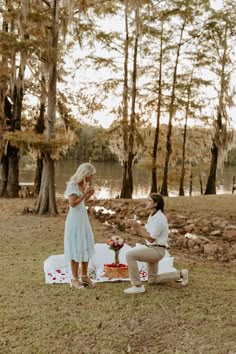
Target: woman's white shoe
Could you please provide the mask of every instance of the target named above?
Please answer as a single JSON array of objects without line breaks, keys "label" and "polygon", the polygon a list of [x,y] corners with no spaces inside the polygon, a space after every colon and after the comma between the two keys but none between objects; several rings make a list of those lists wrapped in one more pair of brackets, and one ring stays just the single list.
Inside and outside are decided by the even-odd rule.
[{"label": "woman's white shoe", "polygon": [[124,290],[124,293],[129,294],[136,294],[143,293],[145,292],[145,288],[143,285],[139,287],[135,286],[132,287]]},{"label": "woman's white shoe", "polygon": [[72,279],[70,285],[72,287],[76,287],[74,288],[80,289],[84,288],[83,284],[77,279]]}]

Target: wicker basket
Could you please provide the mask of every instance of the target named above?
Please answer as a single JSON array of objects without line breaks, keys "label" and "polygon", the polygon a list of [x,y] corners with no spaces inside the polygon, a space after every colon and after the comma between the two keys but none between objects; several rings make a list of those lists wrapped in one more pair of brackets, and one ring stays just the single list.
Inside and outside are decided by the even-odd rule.
[{"label": "wicker basket", "polygon": [[128,267],[129,266],[121,267],[114,267],[106,265],[104,265],[104,276],[111,279],[112,278],[129,278]]}]

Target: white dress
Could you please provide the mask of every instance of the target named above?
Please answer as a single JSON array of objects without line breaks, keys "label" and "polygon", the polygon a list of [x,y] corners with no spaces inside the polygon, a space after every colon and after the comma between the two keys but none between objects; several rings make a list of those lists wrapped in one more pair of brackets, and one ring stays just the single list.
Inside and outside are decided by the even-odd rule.
[{"label": "white dress", "polygon": [[[64,255],[67,262],[73,260],[77,262],[88,262],[90,257],[95,253],[93,232],[91,227],[86,208],[84,200],[74,207],[69,206],[69,211],[67,216],[65,224],[64,241]],[[77,183],[68,183],[65,193],[65,196],[70,197],[73,193],[81,197],[82,193],[79,189]]]}]

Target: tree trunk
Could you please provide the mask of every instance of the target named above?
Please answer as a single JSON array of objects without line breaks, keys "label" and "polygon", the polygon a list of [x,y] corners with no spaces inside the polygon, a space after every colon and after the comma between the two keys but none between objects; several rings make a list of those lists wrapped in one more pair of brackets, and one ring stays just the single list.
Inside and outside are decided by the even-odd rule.
[{"label": "tree trunk", "polygon": [[187,91],[187,100],[185,114],[185,120],[183,137],[182,156],[181,174],[180,178],[179,195],[180,196],[184,196],[184,187],[185,169],[185,158],[186,148],[187,132],[187,128],[189,112],[190,103],[191,93],[191,88],[193,76],[193,71],[195,70],[192,70],[190,80]]},{"label": "tree trunk", "polygon": [[[48,70],[48,103],[46,121],[45,137],[48,142],[55,137],[56,106],[56,96],[57,74],[58,48],[58,24],[60,4],[60,0],[54,0],[52,8],[52,24],[49,31],[47,60]],[[55,171],[54,161],[49,152],[43,152],[43,172],[39,195],[38,196],[35,207],[35,212],[40,215],[48,213],[48,214],[53,215],[57,214],[55,191]]]},{"label": "tree trunk", "polygon": [[[11,85],[10,92],[11,98],[13,102],[12,107],[8,100],[5,103],[5,113],[8,120],[8,130],[12,132],[19,131],[21,130],[21,121],[22,105],[24,93],[23,87],[24,83],[24,73],[26,64],[27,56],[27,52],[23,50],[20,53],[20,61],[18,64],[18,58],[17,58],[15,50],[12,50],[11,61],[11,79],[10,81]],[[13,146],[13,143],[8,143],[7,150],[8,170],[8,174],[4,177],[7,178],[6,190],[1,192],[5,195],[12,198],[18,197],[19,187],[19,149]],[[23,33],[23,40],[27,40],[29,38],[24,35],[24,26],[27,13],[27,2],[23,1],[21,10],[22,10],[21,16],[19,16],[20,20],[20,26]],[[12,22],[11,30],[14,31],[14,22]],[[11,3],[8,4],[11,8]],[[8,25],[6,29],[8,32]]]},{"label": "tree trunk", "polygon": [[19,194],[19,149],[15,147],[10,145],[10,143],[9,142],[7,151],[8,161],[8,179],[6,192],[6,196],[12,198],[17,198]]},{"label": "tree trunk", "polygon": [[[20,189],[19,184],[19,168],[20,152],[19,148],[13,146],[9,142],[7,152],[9,164],[8,172],[8,176],[7,189],[6,193],[8,197],[14,198],[18,197],[19,189]],[[13,90],[13,112],[11,120],[11,131],[21,130],[21,123],[22,105],[24,93],[23,92],[23,80],[25,64],[21,62],[18,77]]]},{"label": "tree trunk", "polygon": [[[45,102],[46,98],[45,95],[44,88],[42,88],[42,92],[40,100],[40,111],[35,128],[35,132],[39,134],[43,134],[45,127],[44,123],[45,113]],[[43,167],[43,159],[41,151],[37,156],[36,164],[35,181],[34,179],[35,186],[35,190],[37,196],[39,193],[41,184]],[[42,77],[42,82],[45,83],[45,79],[43,74]]]},{"label": "tree trunk", "polygon": [[123,110],[122,115],[123,113],[122,122],[123,144],[123,174],[122,179],[121,198],[125,198],[126,196],[130,194],[130,187],[127,186],[127,181],[128,177],[127,176],[128,156],[127,151],[128,153],[128,66],[129,44],[129,38],[128,15],[128,0],[125,0],[125,30],[126,36],[125,40],[124,59],[124,74],[123,97]]},{"label": "tree trunk", "polygon": [[[9,158],[7,153],[8,149],[8,146],[9,142],[7,142],[5,148],[3,144],[2,143],[1,154],[1,167],[0,190],[0,197],[7,196],[7,188],[9,169]],[[2,134],[6,128],[6,126],[10,127],[12,114],[12,106],[10,102],[6,96],[4,100],[4,104],[3,121],[3,129]],[[2,136],[2,140],[0,141],[3,141],[3,133]]]},{"label": "tree trunk", "polygon": [[[3,152],[4,154],[4,146],[3,137],[5,130],[6,120],[6,116],[5,112],[7,103],[8,102],[7,95],[7,90],[8,90],[7,86],[7,82],[8,78],[7,75],[1,75],[0,96],[0,157],[1,159]],[[1,52],[0,61],[0,68],[3,74],[8,72],[8,60],[6,56],[2,53]],[[8,32],[8,22],[6,22],[6,17],[2,22],[2,32]],[[0,195],[1,197],[2,183],[2,182],[5,183],[5,181],[1,181]]]},{"label": "tree trunk", "polygon": [[44,153],[43,164],[43,172],[41,186],[40,190],[35,206],[35,212],[40,215],[47,214],[54,215],[58,214],[56,206],[55,189],[55,170],[54,161],[48,153]]},{"label": "tree trunk", "polygon": [[163,33],[164,27],[162,22],[161,33],[160,44],[160,48],[159,69],[158,90],[158,98],[157,113],[156,126],[155,131],[153,148],[152,157],[152,169],[151,178],[152,176],[151,185],[151,193],[157,193],[157,174],[156,169],[157,153],[158,147],[159,135],[160,119],[161,115],[162,95],[162,71],[163,51]]},{"label": "tree trunk", "polygon": [[[182,160],[181,173],[180,179],[179,192],[179,196],[183,196],[185,195],[184,190],[184,185],[185,169],[185,164],[184,160]],[[183,156],[185,153],[185,145],[183,144],[184,145],[183,148]]]},{"label": "tree trunk", "polygon": [[234,176],[233,175],[232,189],[232,194],[234,194],[234,190],[236,189],[236,182],[235,184],[236,177]]},{"label": "tree trunk", "polygon": [[205,192],[204,194],[206,195],[211,194],[216,194],[216,175],[218,156],[218,149],[217,145],[213,143],[213,145],[211,149],[211,159],[210,172],[209,174]]},{"label": "tree trunk", "polygon": [[5,111],[6,93],[6,89],[1,83],[0,88],[0,157],[2,156],[4,149],[3,135],[4,135],[6,121],[5,116]]},{"label": "tree trunk", "polygon": [[2,197],[6,196],[7,183],[8,179],[8,166],[9,164],[8,160],[8,156],[4,154],[3,154],[1,158],[1,171],[0,188],[0,197]]},{"label": "tree trunk", "polygon": [[[1,162],[2,166],[1,173],[1,179],[0,196],[11,197],[9,198],[14,198],[18,197],[19,187],[19,149],[13,146],[8,142],[4,152],[2,154]],[[21,122],[20,118],[21,114],[22,101],[20,101],[19,94],[18,96],[15,90],[15,97],[14,97],[16,104],[14,116],[12,112],[12,105],[8,99],[9,98],[5,98],[5,104],[4,113],[7,120],[7,124],[8,130],[13,131],[15,130],[15,124],[18,128]],[[23,95],[20,90],[21,94],[23,100]]]},{"label": "tree trunk", "polygon": [[135,24],[136,28],[135,31],[134,50],[133,63],[132,82],[131,105],[131,110],[130,123],[128,141],[128,153],[127,176],[126,181],[127,185],[126,190],[126,194],[124,198],[132,198],[133,190],[133,175],[132,168],[133,170],[134,150],[134,142],[136,113],[135,110],[137,91],[136,82],[137,84],[137,62],[138,52],[139,30],[139,0],[136,0],[135,19]]},{"label": "tree trunk", "polygon": [[200,171],[199,176],[200,190],[201,195],[203,195],[203,189],[202,176]]},{"label": "tree trunk", "polygon": [[123,168],[123,179],[122,192],[120,197],[123,198],[132,198],[133,186],[132,166],[132,156],[128,161],[124,163]]},{"label": "tree trunk", "polygon": [[[12,104],[7,96],[7,85],[6,78],[1,80],[0,95],[0,145],[1,167],[1,173],[0,196],[4,196],[6,197],[10,195],[14,196],[19,186],[16,188],[14,180],[13,171],[15,159],[15,152],[8,141],[4,147],[3,136],[6,129],[10,131],[14,131],[14,118],[12,110]],[[5,55],[1,55],[1,67],[3,71],[8,72],[8,59]],[[3,32],[9,32],[9,22],[3,22]],[[9,170],[10,172],[10,182],[8,186]]]},{"label": "tree trunk", "polygon": [[[132,83],[131,111],[129,128],[128,133],[128,140],[127,151],[123,152],[127,160],[124,164],[123,183],[123,187],[121,193],[121,198],[132,198],[133,188],[133,183],[132,170],[134,155],[134,144],[135,124],[136,116],[135,109],[137,89],[136,87],[137,75],[137,64],[138,46],[140,26],[139,19],[139,0],[136,0],[135,19],[135,24],[136,28],[135,35],[134,51],[133,60]],[[128,50],[126,50],[126,55],[128,54]],[[126,27],[128,22],[126,20]],[[126,30],[129,28],[127,26]],[[125,63],[128,64],[128,61]],[[125,108],[128,109],[128,106]],[[128,104],[128,96],[127,99]],[[127,7],[126,10],[127,13]]]},{"label": "tree trunk", "polygon": [[162,183],[161,194],[164,196],[168,196],[168,182],[169,164],[170,156],[172,152],[172,143],[171,139],[172,135],[172,122],[175,110],[174,106],[175,102],[175,93],[177,81],[177,70],[179,61],[180,51],[182,44],[183,35],[186,23],[186,19],[185,19],[182,26],[180,36],[179,43],[178,43],[174,69],[172,86],[171,99],[169,111],[169,120],[167,132],[166,149],[166,154],[164,166],[163,182]]},{"label": "tree trunk", "polygon": [[7,151],[7,153],[2,155],[1,163],[2,167],[1,172],[0,195],[0,197],[7,197],[14,198],[18,197],[19,189],[19,150],[13,146],[11,146],[10,142],[8,142]]},{"label": "tree trunk", "polygon": [[35,186],[35,192],[38,197],[39,194],[41,185],[43,169],[43,158],[39,155],[37,156],[36,165],[36,169],[34,182]]},{"label": "tree trunk", "polygon": [[189,192],[189,196],[192,196],[192,192],[193,178],[193,174],[191,169],[190,177],[190,181]]},{"label": "tree trunk", "polygon": [[[225,106],[225,96],[227,91],[226,88],[227,87],[225,71],[227,64],[227,55],[228,47],[227,43],[228,25],[226,20],[224,31],[224,37],[222,41],[223,47],[223,53],[220,60],[221,60],[220,83],[219,96],[217,112],[217,118],[215,124],[215,132],[212,144],[211,153],[211,161],[210,170],[206,187],[205,194],[216,194],[216,177],[218,161],[219,154],[226,148],[225,145],[224,140],[226,140],[224,134],[227,134],[227,130],[223,130],[223,116],[227,120],[227,116],[224,115],[226,109]],[[227,129],[227,121],[225,126]]]}]

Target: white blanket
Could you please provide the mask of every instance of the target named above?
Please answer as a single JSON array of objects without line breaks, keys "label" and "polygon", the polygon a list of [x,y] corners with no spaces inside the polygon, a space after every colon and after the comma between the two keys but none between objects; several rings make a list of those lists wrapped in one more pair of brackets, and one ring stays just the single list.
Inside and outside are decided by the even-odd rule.
[{"label": "white blanket", "polygon": [[[104,272],[103,270],[104,264],[109,264],[114,262],[114,251],[109,249],[109,246],[106,244],[95,244],[95,248],[96,252],[93,256],[89,262],[89,274],[92,279],[97,282],[118,281],[126,281],[130,279],[114,278],[110,279],[103,276]],[[70,265],[66,262],[63,254],[59,255],[53,255],[48,257],[44,262],[44,266],[45,280],[46,284],[61,283],[70,283],[71,279],[71,272]],[[170,256],[169,252],[166,250],[165,256],[159,263],[158,274],[169,272],[173,272],[176,270],[173,266],[174,258]],[[127,264],[126,259],[126,252],[132,248],[126,244],[120,251],[119,258],[121,264]],[[142,280],[147,280],[147,271],[145,262],[138,262],[140,274]],[[145,247],[145,246],[137,244],[136,243],[136,247]]]}]

